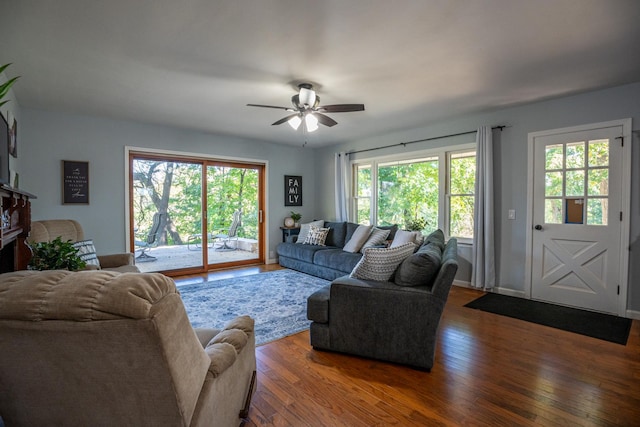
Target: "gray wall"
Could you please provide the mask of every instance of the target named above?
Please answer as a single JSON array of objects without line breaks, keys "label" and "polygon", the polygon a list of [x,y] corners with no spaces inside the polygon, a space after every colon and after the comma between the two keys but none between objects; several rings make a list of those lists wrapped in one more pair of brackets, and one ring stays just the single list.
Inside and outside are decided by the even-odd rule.
[{"label": "gray wall", "polygon": [[[315,187],[315,165],[309,161],[309,149],[219,135],[208,134],[179,129],[103,118],[23,108],[21,116],[21,142],[20,159],[23,163],[23,171],[20,175],[21,188],[38,196],[32,203],[32,219],[72,218],[80,221],[87,237],[94,239],[98,252],[104,254],[125,250],[125,146],[170,150],[214,156],[221,156],[268,161],[267,174],[267,197],[266,216],[269,247],[266,258],[283,236],[279,228],[291,209],[284,206],[284,175],[303,175],[303,207],[295,209],[308,219],[312,217],[316,209],[312,191]],[[61,205],[61,163],[62,159],[90,161],[90,205]]]},{"label": "gray wall", "polygon": [[[632,118],[634,130],[640,129],[640,83],[509,108],[482,114],[473,114],[437,124],[336,145],[318,150],[316,157],[318,161],[317,169],[331,175],[334,168],[333,153],[375,147],[473,130],[482,125],[510,125],[501,132],[494,130],[495,205],[497,281],[500,287],[517,294],[524,291],[525,275],[527,187],[527,166],[528,133],[545,130],[627,118]],[[630,243],[631,247],[629,277],[628,308],[640,314],[640,144],[636,133],[633,138],[631,222]],[[333,199],[333,182],[318,178],[316,192],[320,199],[327,201],[320,205],[318,215],[332,219],[335,215]],[[389,154],[460,143],[460,138],[449,138],[442,140],[416,144],[366,153],[362,156]],[[464,260],[465,266],[457,277],[461,280],[469,280],[470,265]],[[507,209],[516,209],[516,220],[507,220]],[[468,257],[468,248],[461,248],[461,257]]]}]

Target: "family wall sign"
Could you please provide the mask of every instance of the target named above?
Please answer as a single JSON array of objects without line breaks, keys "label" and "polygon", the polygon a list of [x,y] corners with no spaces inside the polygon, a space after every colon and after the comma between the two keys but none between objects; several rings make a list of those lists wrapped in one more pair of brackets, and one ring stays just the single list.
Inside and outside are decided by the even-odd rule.
[{"label": "family wall sign", "polygon": [[285,206],[302,206],[302,176],[297,176],[285,175],[284,178],[285,204]]}]

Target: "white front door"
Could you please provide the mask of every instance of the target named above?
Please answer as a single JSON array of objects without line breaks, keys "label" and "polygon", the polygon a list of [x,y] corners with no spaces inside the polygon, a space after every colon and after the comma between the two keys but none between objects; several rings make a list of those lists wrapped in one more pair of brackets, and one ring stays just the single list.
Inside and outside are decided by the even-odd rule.
[{"label": "white front door", "polygon": [[621,264],[621,242],[623,201],[622,189],[629,186],[623,184],[623,171],[622,124],[583,130],[562,130],[531,134],[529,139],[533,149],[533,165],[532,224],[531,295],[533,299],[605,312],[617,314],[620,306]]}]

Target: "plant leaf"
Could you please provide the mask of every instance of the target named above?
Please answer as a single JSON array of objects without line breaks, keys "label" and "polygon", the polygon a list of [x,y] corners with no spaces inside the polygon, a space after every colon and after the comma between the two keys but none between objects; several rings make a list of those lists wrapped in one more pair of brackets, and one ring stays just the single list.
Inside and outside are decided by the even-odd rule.
[{"label": "plant leaf", "polygon": [[5,69],[11,65],[12,65],[12,63],[8,63],[2,66],[0,66],[0,73],[2,73]]},{"label": "plant leaf", "polygon": [[4,97],[8,92],[13,84],[14,84],[16,80],[20,78],[20,76],[17,76],[0,85],[0,99]]}]

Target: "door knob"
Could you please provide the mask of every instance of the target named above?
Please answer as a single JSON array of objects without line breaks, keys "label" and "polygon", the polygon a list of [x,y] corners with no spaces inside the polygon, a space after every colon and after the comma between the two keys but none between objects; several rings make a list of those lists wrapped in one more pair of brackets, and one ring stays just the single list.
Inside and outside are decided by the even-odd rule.
[{"label": "door knob", "polygon": [[542,230],[543,228],[542,226],[538,224],[537,226],[536,224],[534,228],[537,230]]}]

